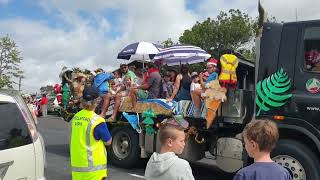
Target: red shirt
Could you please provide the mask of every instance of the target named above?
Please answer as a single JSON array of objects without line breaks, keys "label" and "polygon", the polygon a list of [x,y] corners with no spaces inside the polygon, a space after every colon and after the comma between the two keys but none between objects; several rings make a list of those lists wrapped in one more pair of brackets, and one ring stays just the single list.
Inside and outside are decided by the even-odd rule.
[{"label": "red shirt", "polygon": [[48,103],[48,98],[46,97],[42,97],[40,101],[40,105],[47,105]]}]

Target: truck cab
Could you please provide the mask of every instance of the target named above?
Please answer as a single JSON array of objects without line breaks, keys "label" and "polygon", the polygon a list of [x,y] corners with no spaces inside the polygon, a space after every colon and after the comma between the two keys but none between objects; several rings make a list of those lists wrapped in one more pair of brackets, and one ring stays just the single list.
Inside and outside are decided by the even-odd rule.
[{"label": "truck cab", "polygon": [[275,161],[288,169],[294,179],[320,179],[320,171],[318,170],[320,157],[320,124],[319,120],[320,114],[320,106],[319,85],[318,81],[320,78],[320,56],[317,55],[320,50],[320,21],[306,21],[304,22],[295,22],[280,24],[265,24],[263,28],[263,33],[261,39],[258,39],[258,49],[256,65],[256,78],[257,82],[261,81],[282,68],[287,75],[291,80],[291,86],[289,93],[293,94],[284,106],[277,108],[273,108],[269,111],[260,113],[260,117],[265,117],[276,120],[279,128],[280,138],[278,145],[273,153]]}]

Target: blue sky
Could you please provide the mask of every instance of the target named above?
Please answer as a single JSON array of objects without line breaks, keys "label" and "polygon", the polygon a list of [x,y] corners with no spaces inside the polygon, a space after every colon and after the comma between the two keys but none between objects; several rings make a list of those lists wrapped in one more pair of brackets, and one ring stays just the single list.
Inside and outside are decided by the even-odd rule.
[{"label": "blue sky", "polygon": [[[64,22],[62,18],[58,15],[61,13],[58,9],[54,9],[50,12],[47,12],[37,1],[27,0],[13,0],[1,6],[0,7],[0,19],[5,19],[22,18],[34,21],[40,21],[48,25],[49,27],[62,29],[65,31],[69,31],[71,27],[69,23]],[[112,26],[118,26],[119,18],[125,12],[120,9],[108,9],[99,13],[106,18]],[[79,10],[77,13],[78,16],[84,20],[88,21],[88,25],[97,28],[99,23],[92,13],[83,10]],[[114,28],[106,32],[105,31],[105,36],[109,38],[115,38],[121,35],[120,31]]]},{"label": "blue sky", "polygon": [[[28,91],[38,91],[40,86],[56,83],[60,81],[58,76],[62,66],[87,68],[92,70],[101,67],[108,71],[116,69],[121,61],[116,59],[116,55],[125,45],[138,41],[161,42],[169,38],[177,41],[185,29],[190,29],[196,21],[201,21],[209,17],[214,18],[221,11],[227,11],[232,8],[239,9],[253,17],[257,17],[257,0],[94,0],[90,1],[86,0],[0,0],[0,36],[9,35],[17,44],[23,58],[21,66],[25,73],[25,78],[22,84],[22,89]],[[310,0],[261,0],[268,12],[279,20],[290,21],[295,19],[295,8],[297,8],[299,20],[320,18],[319,9],[320,1]]]},{"label": "blue sky", "polygon": [[28,0],[18,0],[20,1],[14,0],[16,1],[10,1],[7,3],[0,6],[0,19],[6,19],[19,18],[23,18],[36,21],[41,21],[45,22],[51,27],[64,27],[65,24],[62,24],[60,20],[54,16],[52,16],[49,14],[34,1]]}]

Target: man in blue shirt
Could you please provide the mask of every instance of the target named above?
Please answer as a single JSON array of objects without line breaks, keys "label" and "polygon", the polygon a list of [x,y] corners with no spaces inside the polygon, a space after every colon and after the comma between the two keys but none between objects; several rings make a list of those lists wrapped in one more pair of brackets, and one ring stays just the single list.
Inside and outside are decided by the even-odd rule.
[{"label": "man in blue shirt", "polygon": [[209,75],[207,79],[205,81],[204,78],[204,74],[202,73],[199,74],[200,82],[202,89],[199,89],[192,92],[193,101],[196,109],[195,110],[194,116],[197,117],[200,115],[201,105],[201,94],[205,92],[206,87],[205,85],[211,81],[215,80],[218,78],[218,74],[216,73],[217,69],[217,65],[218,61],[216,59],[212,58],[210,58],[207,63],[206,68],[207,68],[207,72]]}]

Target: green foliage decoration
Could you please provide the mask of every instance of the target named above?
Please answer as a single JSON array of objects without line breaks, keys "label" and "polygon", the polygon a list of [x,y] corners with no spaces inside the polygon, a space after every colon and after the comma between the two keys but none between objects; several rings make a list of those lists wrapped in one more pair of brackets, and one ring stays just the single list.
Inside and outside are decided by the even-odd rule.
[{"label": "green foliage decoration", "polygon": [[288,99],[292,98],[292,94],[287,92],[290,90],[290,89],[292,85],[291,80],[288,76],[286,72],[281,68],[278,72],[275,73],[261,81],[257,83],[256,90],[256,103],[259,108],[259,112],[258,110],[257,115],[258,117],[261,113],[261,111],[268,111],[272,108],[277,108],[282,106],[286,104]]},{"label": "green foliage decoration", "polygon": [[154,112],[150,107],[148,110],[143,112],[142,115],[142,116],[144,119],[142,122],[145,126],[146,133],[150,135],[154,134],[155,132],[155,131],[152,126],[154,125],[154,122],[152,118],[156,118],[156,116]]}]

